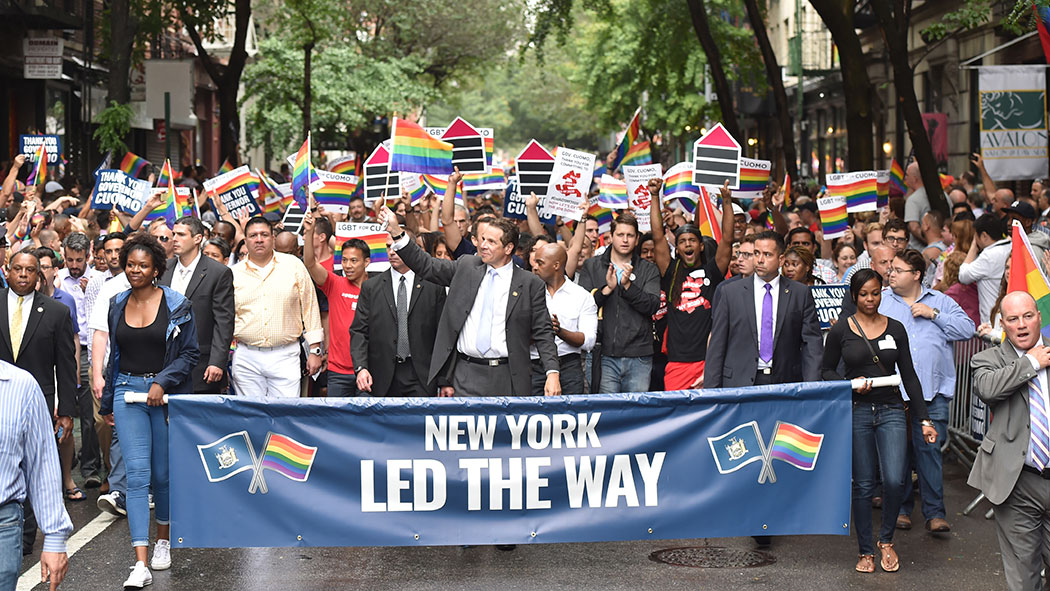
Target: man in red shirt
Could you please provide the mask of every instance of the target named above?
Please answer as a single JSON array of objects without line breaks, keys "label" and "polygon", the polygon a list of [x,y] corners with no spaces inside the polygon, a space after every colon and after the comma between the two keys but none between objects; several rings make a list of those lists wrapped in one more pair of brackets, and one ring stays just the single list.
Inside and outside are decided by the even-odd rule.
[{"label": "man in red shirt", "polygon": [[358,239],[352,239],[344,243],[342,264],[344,276],[337,275],[317,261],[315,250],[315,222],[323,213],[315,206],[303,217],[304,243],[303,261],[313,280],[327,298],[329,305],[328,396],[357,396],[357,390],[353,363],[351,358],[349,328],[354,319],[361,286],[367,276],[366,269],[369,263],[369,249],[366,243]]}]

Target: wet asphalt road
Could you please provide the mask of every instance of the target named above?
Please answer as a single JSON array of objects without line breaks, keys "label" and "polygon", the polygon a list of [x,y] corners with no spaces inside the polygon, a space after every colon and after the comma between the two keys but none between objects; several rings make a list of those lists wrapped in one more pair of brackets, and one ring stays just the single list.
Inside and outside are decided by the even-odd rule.
[{"label": "wet asphalt road", "polygon": [[[853,571],[857,553],[855,538],[835,536],[777,537],[771,550],[775,563],[755,568],[695,568],[669,565],[650,560],[650,554],[660,549],[707,544],[749,550],[755,547],[751,538],[524,545],[511,552],[501,552],[492,547],[390,547],[173,550],[173,569],[154,573],[153,590],[229,591],[234,590],[430,589],[629,589],[705,589],[836,590],[840,589],[1005,590],[993,521],[983,518],[990,505],[986,501],[968,517],[960,512],[977,493],[965,484],[967,469],[957,463],[945,464],[945,491],[952,533],[935,537],[925,532],[918,508],[913,516],[916,528],[896,532],[895,541],[902,565],[899,573],[858,574]],[[84,531],[77,543],[85,542],[70,559],[70,568],[62,590],[119,590],[134,560],[126,520],[97,520],[96,489],[88,491],[90,501],[66,504],[78,533],[84,528],[101,532]],[[38,581],[39,538],[33,556],[27,556],[22,566],[27,578]],[[45,589],[24,579],[19,590]]]}]

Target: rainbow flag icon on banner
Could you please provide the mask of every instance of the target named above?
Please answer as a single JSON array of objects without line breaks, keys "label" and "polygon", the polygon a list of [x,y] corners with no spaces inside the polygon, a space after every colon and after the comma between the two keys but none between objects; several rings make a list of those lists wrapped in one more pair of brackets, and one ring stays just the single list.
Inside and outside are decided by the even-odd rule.
[{"label": "rainbow flag icon on banner", "polygon": [[454,172],[452,160],[453,156],[453,145],[433,137],[423,128],[417,124],[395,117],[393,125],[389,167],[391,171],[415,172],[426,174],[440,174],[447,175]]},{"label": "rainbow flag icon on banner", "polygon": [[365,242],[369,249],[370,260],[367,269],[369,273],[385,271],[390,265],[386,242],[389,236],[381,224],[340,222],[335,225],[336,244],[337,244],[333,262],[333,266],[341,269],[342,253],[343,244],[349,239],[356,238]]},{"label": "rainbow flag icon on banner", "polygon": [[314,191],[313,195],[317,203],[322,206],[329,212],[344,214],[348,212],[349,205],[351,197],[357,187],[359,180],[356,176],[331,172],[323,170],[316,171],[325,186]]},{"label": "rainbow flag icon on banner", "polygon": [[814,469],[818,458],[824,435],[812,433],[794,424],[778,421],[776,427],[769,451],[769,460],[780,460],[802,470],[810,471]]},{"label": "rainbow flag icon on banner", "polygon": [[274,471],[291,480],[298,482],[307,482],[317,451],[317,447],[305,445],[287,436],[269,432],[261,452],[258,457],[253,479],[249,487],[249,492],[254,494],[257,489],[264,493],[268,492],[264,473],[267,469]]},{"label": "rainbow flag icon on banner", "polygon": [[356,152],[349,155],[329,161],[328,166],[328,171],[341,174],[354,174],[357,169],[357,163]]},{"label": "rainbow flag icon on banner", "polygon": [[826,175],[826,183],[829,195],[844,196],[847,201],[847,213],[875,211],[877,206],[878,192],[877,171],[862,171],[858,172],[831,174]]},{"label": "rainbow flag icon on banner", "polygon": [[848,220],[847,215],[847,201],[845,196],[838,195],[817,198],[817,203],[824,235],[824,238],[829,240],[840,237],[845,234],[847,227]]},{"label": "rainbow flag icon on banner", "polygon": [[1044,338],[1050,338],[1050,285],[1039,264],[1027,236],[1018,222],[1014,220],[1012,228],[1011,268],[1006,292],[1024,291],[1030,294],[1035,300],[1042,319],[1041,332]]}]

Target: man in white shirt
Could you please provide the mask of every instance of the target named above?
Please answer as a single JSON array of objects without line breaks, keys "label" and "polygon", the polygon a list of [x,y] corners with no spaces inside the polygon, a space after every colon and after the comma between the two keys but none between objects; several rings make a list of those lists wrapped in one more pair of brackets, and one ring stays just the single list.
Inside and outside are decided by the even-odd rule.
[{"label": "man in white shirt", "polygon": [[959,270],[959,281],[964,284],[977,284],[981,322],[995,325],[995,319],[990,319],[990,314],[999,293],[1006,261],[1011,251],[1010,237],[1003,238],[1003,222],[993,214],[984,214],[975,223],[975,235],[968,253]]},{"label": "man in white shirt", "polygon": [[[592,294],[565,277],[565,265],[567,261],[567,251],[561,244],[549,243],[539,249],[535,254],[533,271],[546,285],[546,301],[554,332],[560,369],[560,379],[563,394],[585,394],[581,358],[581,351],[590,351],[594,345],[597,333],[597,309]],[[533,345],[529,350],[532,361],[532,395],[542,395],[546,378],[537,349]]]}]

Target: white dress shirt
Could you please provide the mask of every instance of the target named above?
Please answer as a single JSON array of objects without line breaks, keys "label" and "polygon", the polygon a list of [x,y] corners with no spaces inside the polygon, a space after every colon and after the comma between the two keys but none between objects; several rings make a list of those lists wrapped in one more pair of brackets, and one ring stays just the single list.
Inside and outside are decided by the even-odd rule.
[{"label": "white dress shirt", "polygon": [[481,324],[484,294],[489,272],[494,269],[490,266],[485,266],[485,274],[457,342],[458,351],[468,356],[478,358],[508,358],[508,351],[506,329],[506,314],[513,271],[513,263],[509,261],[501,267],[495,269],[495,278],[491,287],[493,300],[491,324],[492,332],[490,349],[486,352],[479,351],[476,343]]},{"label": "white dress shirt", "polygon": [[179,258],[176,258],[176,266],[173,272],[171,283],[171,288],[181,294],[186,296],[186,291],[189,283],[199,263],[202,256],[202,252],[199,248],[197,255],[188,266],[184,266]]},{"label": "white dress shirt", "polygon": [[[22,314],[19,338],[23,337],[34,299],[35,291],[23,297],[22,308]],[[8,290],[8,323],[10,328],[18,303],[18,296],[10,287]],[[12,331],[12,337],[14,336]]]},{"label": "white dress shirt", "polygon": [[[551,316],[556,315],[562,328],[570,332],[582,332],[584,336],[584,341],[581,347],[574,347],[556,335],[555,340],[559,357],[593,349],[596,339],[598,321],[597,310],[592,294],[567,278],[563,285],[552,295],[548,289],[544,290],[548,312]],[[530,348],[530,358],[539,359],[538,351],[533,344]]]},{"label": "white dress shirt", "polygon": [[410,306],[414,285],[415,278],[414,273],[411,269],[407,270],[404,274],[398,272],[391,265],[390,270],[392,284],[393,300],[395,304],[395,310],[398,303],[398,291],[400,279],[404,276],[406,287],[406,306]]},{"label": "white dress shirt", "polygon": [[[1043,400],[1043,409],[1050,409],[1050,398],[1047,391],[1048,378],[1046,368],[1040,368],[1038,363],[1034,358],[1018,348],[1011,343],[1019,358],[1026,358],[1032,365],[1036,372],[1036,376],[1034,380],[1038,387]],[[1033,444],[1030,438],[1025,463],[1032,467],[1037,467],[1033,453]]]},{"label": "white dress shirt", "polygon": [[1005,264],[1011,253],[1011,238],[1006,238],[989,246],[982,251],[972,263],[961,263],[959,270],[959,283],[970,284],[976,283],[979,300],[979,310],[981,322],[991,322],[991,311],[999,293]]},{"label": "white dress shirt", "polygon": [[[757,273],[753,275],[757,336],[756,350],[760,350],[762,339],[762,313],[763,301],[766,293],[765,288],[766,282],[759,277]],[[768,283],[773,287],[770,291],[772,299],[773,333],[770,338],[775,340],[775,328],[778,309],[779,296],[780,274]],[[767,369],[772,368],[772,360],[764,362],[759,355],[758,370]]]}]

